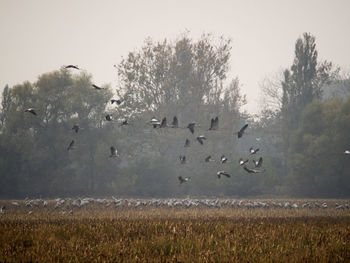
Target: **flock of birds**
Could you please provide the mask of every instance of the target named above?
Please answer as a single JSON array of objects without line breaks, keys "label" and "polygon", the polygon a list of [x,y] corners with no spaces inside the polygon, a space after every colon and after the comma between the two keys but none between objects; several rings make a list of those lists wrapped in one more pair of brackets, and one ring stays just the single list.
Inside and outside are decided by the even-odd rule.
[{"label": "flock of birds", "polygon": [[[177,116],[174,116],[170,125],[167,124],[167,120],[165,116],[161,121],[153,117],[150,122],[154,129],[171,128],[183,128],[188,129],[193,136],[195,132],[195,128],[200,126],[196,122],[192,122],[184,127],[180,127]],[[239,164],[247,173],[252,174],[263,173],[266,169],[262,169],[263,159],[261,156],[258,160],[246,158],[245,159],[241,157],[238,162]],[[219,129],[219,116],[211,119],[208,131],[215,131]],[[239,131],[235,133],[239,139],[242,138],[249,124],[245,124]],[[118,152],[115,146],[110,146],[110,157],[113,158],[119,157]],[[216,173],[218,180],[223,176],[230,178],[231,174],[223,170],[220,170]],[[207,139],[206,135],[198,135],[196,139],[200,145],[204,145],[204,143]],[[192,177],[178,176],[179,183],[182,184],[190,181]],[[254,156],[261,149],[250,147],[249,152],[249,157]],[[218,161],[222,164],[230,162],[227,157],[223,154]],[[111,99],[109,103],[120,105],[124,102],[120,99]],[[71,140],[67,148],[67,151],[74,149],[75,144],[75,140]],[[185,155],[179,155],[180,164],[186,164],[187,160]],[[37,111],[33,108],[29,108],[24,111],[37,116]],[[211,155],[208,155],[203,161],[207,163],[217,161],[212,159]],[[114,121],[112,114],[107,114],[104,119],[109,122]],[[63,67],[67,69],[71,69],[80,70],[79,66],[73,65]],[[78,124],[74,124],[72,128],[77,134],[80,128]],[[186,137],[184,147],[190,147],[191,141]],[[97,90],[103,90],[103,88],[94,84],[91,86]],[[124,119],[120,124],[123,126],[129,124],[128,120]],[[342,153],[346,155],[350,155],[350,150],[346,150]],[[248,167],[249,162],[253,162],[254,168]]]},{"label": "flock of birds", "polygon": [[112,196],[112,199],[90,198],[56,198],[55,200],[31,199],[27,198],[23,200],[16,200],[8,202],[7,204],[0,207],[0,215],[18,213],[17,209],[30,215],[40,212],[45,212],[48,214],[57,213],[63,215],[73,215],[75,211],[78,211],[83,208],[89,206],[89,211],[91,211],[92,205],[99,206],[102,208],[108,208],[113,207],[118,209],[129,208],[155,207],[174,208],[195,208],[199,207],[216,208],[227,208],[238,209],[242,208],[249,209],[307,209],[332,209],[341,210],[350,209],[349,203],[328,202],[308,201],[273,201],[269,200],[265,201],[238,200],[230,199],[212,199],[208,198],[202,199],[191,199],[193,198],[177,199],[173,198],[169,199],[123,199]]}]

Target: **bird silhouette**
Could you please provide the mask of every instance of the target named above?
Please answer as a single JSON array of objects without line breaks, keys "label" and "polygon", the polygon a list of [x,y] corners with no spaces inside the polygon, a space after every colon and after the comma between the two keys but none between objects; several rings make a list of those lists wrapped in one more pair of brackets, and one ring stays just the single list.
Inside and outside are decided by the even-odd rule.
[{"label": "bird silhouette", "polygon": [[167,127],[167,120],[165,116],[162,120],[161,124],[160,124],[159,128],[163,128]]},{"label": "bird silhouette", "polygon": [[112,121],[112,116],[109,114],[108,113],[105,117],[106,120],[108,121]]},{"label": "bird silhouette", "polygon": [[171,124],[171,127],[174,128],[178,128],[178,120],[176,116],[175,117],[174,115],[173,120]]},{"label": "bird silhouette", "polygon": [[187,163],[186,158],[186,156],[184,156],[180,155],[179,157],[181,165],[182,164],[186,164]]},{"label": "bird silhouette", "polygon": [[263,162],[263,158],[261,156],[258,161],[257,159],[257,161],[253,159],[253,161],[255,165],[256,168],[260,168],[261,167]]},{"label": "bird silhouette", "polygon": [[248,124],[246,124],[240,129],[241,130],[237,132],[238,138],[241,138],[243,135],[245,131],[245,130],[248,126]]},{"label": "bird silhouette", "polygon": [[196,124],[197,123],[191,122],[193,123],[189,123],[187,127],[190,131],[193,135],[194,133],[194,128]]},{"label": "bird silhouette", "polygon": [[122,121],[121,126],[125,126],[130,124],[129,123],[127,119],[126,119]]},{"label": "bird silhouette", "polygon": [[204,161],[207,162],[212,162],[216,160],[211,159],[211,155],[210,155],[206,157]]},{"label": "bird silhouette", "polygon": [[190,140],[188,139],[186,139],[184,147],[190,147]]},{"label": "bird silhouette", "polygon": [[110,100],[111,104],[117,103],[115,104],[119,105],[123,102],[119,99],[112,99]]},{"label": "bird silhouette", "polygon": [[250,147],[249,151],[251,155],[256,154],[259,150],[259,148],[255,149],[252,147]]},{"label": "bird silhouette", "polygon": [[36,109],[30,108],[27,109],[23,112],[28,112],[34,115],[37,115],[36,111],[34,110]]},{"label": "bird silhouette", "polygon": [[239,160],[239,164],[242,165],[243,165],[249,161],[248,159],[244,160],[242,159],[244,158],[240,158]]},{"label": "bird silhouette", "polygon": [[72,65],[68,65],[64,67],[67,69],[69,69],[70,68],[79,70],[80,68],[78,66]]},{"label": "bird silhouette", "polygon": [[77,134],[78,132],[80,127],[78,126],[80,125],[75,124],[74,126],[73,124],[72,130],[74,130]]},{"label": "bird silhouette", "polygon": [[98,90],[102,90],[105,88],[102,88],[94,84],[92,84],[92,88],[93,87]]},{"label": "bird silhouette", "polygon": [[222,155],[220,159],[222,164],[228,163],[227,162],[228,160],[225,155]]}]

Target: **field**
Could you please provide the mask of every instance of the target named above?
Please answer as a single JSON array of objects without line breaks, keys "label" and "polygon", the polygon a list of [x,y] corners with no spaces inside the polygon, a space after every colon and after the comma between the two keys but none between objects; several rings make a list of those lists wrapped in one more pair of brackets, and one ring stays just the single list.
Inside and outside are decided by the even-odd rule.
[{"label": "field", "polygon": [[[173,200],[171,205],[163,200],[98,200],[91,199],[81,200],[77,203],[73,200],[60,199],[48,201],[39,200],[11,201],[0,201],[0,205],[5,207],[0,215],[0,262],[350,262],[350,210],[347,205],[348,200],[292,200],[289,207],[284,200],[244,201],[240,203],[229,200],[212,200],[206,201],[194,200],[189,206],[190,200]],[[322,208],[322,203],[327,203],[327,208]]]}]

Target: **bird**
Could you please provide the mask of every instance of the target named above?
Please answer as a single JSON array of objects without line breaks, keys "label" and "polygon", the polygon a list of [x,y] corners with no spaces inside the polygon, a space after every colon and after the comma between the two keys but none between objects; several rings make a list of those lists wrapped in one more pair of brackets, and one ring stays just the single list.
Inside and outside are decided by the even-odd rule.
[{"label": "bird", "polygon": [[162,120],[161,124],[160,124],[159,128],[163,128],[167,127],[167,120],[165,116]]},{"label": "bird", "polygon": [[249,173],[262,173],[265,171],[263,170],[259,170],[251,169],[245,166],[244,165],[244,170],[248,172]]},{"label": "bird", "polygon": [[30,108],[27,109],[23,112],[28,112],[34,114],[32,115],[37,115],[36,111],[34,110],[36,109]]},{"label": "bird", "polygon": [[64,67],[67,69],[69,69],[70,68],[79,70],[80,68],[78,66],[72,65],[68,65]]},{"label": "bird", "polygon": [[229,160],[224,156],[226,155],[222,155],[220,159],[221,159],[221,163],[223,164],[227,162]]},{"label": "bird", "polygon": [[245,130],[248,126],[248,124],[246,124],[240,129],[241,130],[237,132],[238,138],[241,138],[243,135]]},{"label": "bird", "polygon": [[343,153],[346,155],[350,155],[350,150],[345,150]]},{"label": "bird", "polygon": [[130,124],[129,123],[127,119],[126,119],[122,121],[121,126],[125,126]]},{"label": "bird", "polygon": [[230,176],[231,178],[231,175],[224,171],[219,171],[217,172],[217,176],[220,180],[221,176],[222,175],[223,175],[229,178]]},{"label": "bird", "polygon": [[239,164],[242,165],[243,165],[249,161],[248,159],[244,160],[242,159],[244,158],[240,158],[239,160]]},{"label": "bird", "polygon": [[174,116],[173,119],[173,121],[171,125],[172,128],[178,128],[178,120],[176,116]]},{"label": "bird", "polygon": [[161,127],[160,126],[161,123],[154,117],[153,116],[150,122],[153,126],[153,128]]},{"label": "bird", "polygon": [[187,182],[192,178],[188,177],[184,177],[180,176],[178,177],[180,184]]},{"label": "bird", "polygon": [[197,123],[191,122],[193,123],[189,123],[187,127],[191,132],[193,135],[194,133],[194,128],[196,124]]},{"label": "bird", "polygon": [[203,145],[203,140],[204,140],[208,139],[203,135],[201,135],[196,138],[198,142],[202,145]]},{"label": "bird", "polygon": [[105,89],[103,88],[102,88],[94,84],[92,84],[92,85],[95,89],[100,90]]},{"label": "bird", "polygon": [[113,104],[115,103],[119,105],[123,102],[119,99],[112,99],[110,100],[111,104]]},{"label": "bird", "polygon": [[211,162],[215,160],[211,159],[211,155],[210,155],[205,158],[205,162]]},{"label": "bird", "polygon": [[111,155],[108,157],[112,158],[113,157],[114,158],[119,156],[117,150],[114,146],[112,146],[110,147]]},{"label": "bird", "polygon": [[219,119],[218,116],[214,119],[213,117],[211,120],[211,124],[209,130],[217,130],[218,128],[219,123]]},{"label": "bird", "polygon": [[74,126],[73,124],[72,130],[74,130],[77,134],[78,132],[80,127],[78,126],[80,125],[75,124]]},{"label": "bird", "polygon": [[180,162],[181,164],[185,164],[187,161],[186,160],[186,156],[179,155],[181,156],[179,156]]},{"label": "bird", "polygon": [[254,154],[256,154],[259,150],[259,148],[255,149],[252,147],[250,147],[249,151],[251,155]]},{"label": "bird", "polygon": [[73,149],[73,147],[75,142],[76,141],[72,140],[69,145],[67,149],[68,151],[72,149]]},{"label": "bird", "polygon": [[188,139],[186,139],[184,147],[190,147],[190,140]]},{"label": "bird", "polygon": [[261,167],[263,162],[263,158],[261,156],[258,161],[257,161],[253,159],[253,161],[255,165],[256,168],[260,168]]},{"label": "bird", "polygon": [[112,121],[112,116],[109,114],[108,113],[105,117],[107,121]]}]

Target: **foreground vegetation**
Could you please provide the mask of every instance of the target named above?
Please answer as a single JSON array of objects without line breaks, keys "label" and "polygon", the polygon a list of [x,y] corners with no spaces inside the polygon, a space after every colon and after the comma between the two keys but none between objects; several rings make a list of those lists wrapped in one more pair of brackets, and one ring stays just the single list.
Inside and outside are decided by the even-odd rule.
[{"label": "foreground vegetation", "polygon": [[56,210],[50,213],[52,202],[45,208],[37,208],[32,214],[28,214],[28,207],[7,208],[7,212],[0,216],[0,262],[7,262],[159,262],[282,262],[350,262],[350,209],[336,210],[332,204],[336,201],[328,201],[329,209],[313,208],[286,209],[274,208],[265,209],[261,208],[252,209],[224,207],[220,208],[172,208],[160,207],[120,208],[100,206],[96,203],[77,210],[71,214],[63,214]]}]

